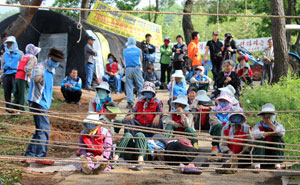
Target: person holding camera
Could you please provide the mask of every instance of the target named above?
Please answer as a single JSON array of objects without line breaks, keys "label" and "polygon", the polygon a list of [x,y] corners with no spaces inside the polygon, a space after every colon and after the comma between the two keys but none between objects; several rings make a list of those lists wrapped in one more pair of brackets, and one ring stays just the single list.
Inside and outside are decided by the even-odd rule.
[{"label": "person holding camera", "polygon": [[236,58],[237,48],[236,43],[233,39],[233,36],[229,33],[227,33],[224,35],[225,37],[223,51],[222,55],[223,57],[223,61],[228,60],[233,60],[231,61],[236,62]]},{"label": "person holding camera", "polygon": [[149,33],[145,35],[145,39],[147,39],[141,43],[141,47],[140,47],[143,53],[143,56],[142,67],[144,73],[147,69],[148,64],[156,62],[155,61],[155,53],[156,49],[154,45],[151,44],[151,38],[153,37]]},{"label": "person holding camera", "polygon": [[208,51],[210,51],[210,58],[213,65],[212,74],[213,72],[213,77],[214,81],[216,80],[218,75],[221,73],[222,69],[222,62],[223,58],[222,53],[223,43],[219,41],[218,37],[218,33],[216,30],[212,35],[212,40],[208,41],[206,45],[206,49],[204,59],[204,60],[206,64],[207,60]]}]

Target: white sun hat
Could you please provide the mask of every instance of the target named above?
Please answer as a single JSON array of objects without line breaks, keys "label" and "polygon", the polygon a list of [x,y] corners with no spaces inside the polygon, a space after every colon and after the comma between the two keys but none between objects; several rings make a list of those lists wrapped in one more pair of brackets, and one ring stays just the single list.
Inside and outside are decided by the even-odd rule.
[{"label": "white sun hat", "polygon": [[186,76],[183,75],[183,71],[181,70],[176,70],[174,74],[172,74],[172,77],[184,78]]},{"label": "white sun hat", "polygon": [[176,103],[188,106],[189,104],[188,105],[188,100],[186,96],[184,95],[179,95],[176,100],[173,100],[172,103],[174,106]]},{"label": "white sun hat", "polygon": [[106,82],[102,82],[95,88],[97,89],[101,89],[111,92],[110,87],[109,89],[109,84]]},{"label": "white sun hat", "polygon": [[268,103],[262,106],[262,111],[257,115],[260,116],[261,116],[265,114],[271,114],[276,115],[275,111],[274,113],[275,109],[275,106],[273,105],[274,104]]},{"label": "white sun hat", "polygon": [[195,99],[199,101],[208,102],[212,101],[211,100],[207,94],[205,90],[199,90],[197,93],[197,95]]}]

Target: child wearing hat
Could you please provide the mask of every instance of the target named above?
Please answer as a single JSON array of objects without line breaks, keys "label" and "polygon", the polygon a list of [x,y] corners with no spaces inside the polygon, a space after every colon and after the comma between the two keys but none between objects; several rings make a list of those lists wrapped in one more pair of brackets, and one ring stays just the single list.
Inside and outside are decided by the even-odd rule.
[{"label": "child wearing hat", "polygon": [[[283,143],[284,143],[283,137],[285,133],[285,128],[279,123],[275,120],[276,118],[275,107],[272,103],[268,103],[262,106],[262,111],[257,115],[262,117],[262,119],[258,124],[257,123],[253,129],[253,136],[255,140],[264,141],[266,141],[266,143],[255,143],[255,145],[271,147],[283,149],[285,145],[276,144],[272,144],[272,142]],[[284,152],[283,151],[275,150],[260,148],[254,148],[252,155],[258,155],[262,157],[256,157],[261,159],[268,158],[263,156],[267,155],[270,155],[275,156],[270,159],[280,159],[284,156]],[[261,167],[260,162],[272,162],[270,161],[257,161],[254,167],[254,168],[259,170]],[[279,163],[275,165],[276,170],[277,169],[281,169],[281,167],[280,163],[281,162],[275,161]],[[277,133],[272,133],[272,132],[276,132]]]},{"label": "child wearing hat", "polygon": [[106,104],[112,101],[111,96],[111,91],[107,82],[103,82],[95,88],[96,90],[96,97],[89,102],[89,112],[105,113],[106,111],[104,104]]},{"label": "child wearing hat", "polygon": [[[217,106],[212,109],[212,112],[216,112],[214,113],[210,113],[209,118],[210,127],[210,131],[209,132],[211,136],[221,136],[221,132],[224,126],[228,123],[229,119],[229,113],[226,113],[232,111],[232,106],[233,108],[232,101],[232,96],[226,93],[222,93],[216,100],[216,102]],[[219,152],[219,142],[212,142],[212,153],[214,153],[214,154]],[[218,138],[212,138],[215,140],[221,140]]]},{"label": "child wearing hat", "polygon": [[[179,95],[176,100],[172,100],[173,110],[170,111],[173,112],[179,112],[176,114],[169,114],[165,120],[163,121],[166,125],[165,130],[173,131],[177,131],[191,133],[196,133],[195,129],[193,127],[193,116],[192,114],[188,114],[189,110],[189,107],[187,97],[183,95]],[[195,139],[190,140],[195,147],[196,148],[198,148],[198,141]]]},{"label": "child wearing hat", "polygon": [[247,84],[248,85],[253,85],[253,74],[250,66],[247,62],[240,70],[238,70],[237,74],[238,74],[242,82]]},{"label": "child wearing hat", "polygon": [[210,103],[211,105],[211,100],[207,95],[206,91],[202,90],[198,91],[196,98],[195,99],[195,100],[191,106],[192,111],[195,112],[199,112],[199,114],[192,115],[194,116],[194,128],[197,129],[205,130],[209,130],[210,126],[209,121],[209,114],[204,112],[208,112],[211,110]]},{"label": "child wearing hat", "polygon": [[208,76],[204,75],[205,69],[203,66],[197,66],[195,69],[195,74],[191,79],[190,81],[192,86],[197,88],[197,90],[203,90],[208,91],[209,87],[209,84],[213,83],[212,82],[212,81]]},{"label": "child wearing hat", "polygon": [[[225,141],[237,143],[238,144],[229,143],[223,142],[225,143],[220,143],[220,146],[221,152],[226,156],[232,157],[232,154],[249,154],[251,149],[247,146],[237,145],[240,143],[247,143],[247,141],[238,140],[235,138],[242,139],[246,139],[250,140],[252,139],[249,134],[250,134],[250,127],[247,123],[245,115],[241,112],[244,110],[238,107],[236,107],[231,110],[235,112],[229,115],[229,122],[223,127],[221,136],[225,136],[221,140],[221,141]],[[238,166],[235,164],[224,164],[223,167],[226,168],[230,167],[234,168]],[[228,159],[226,159],[226,163],[238,162],[238,158],[236,161]],[[240,168],[243,165],[239,165]],[[231,137],[229,138],[224,138],[226,137]]]},{"label": "child wearing hat", "polygon": [[[240,79],[238,75],[238,74],[233,71],[234,62],[231,60],[225,60],[223,66],[224,69],[223,72],[218,75],[216,81],[217,88],[219,88],[225,87],[228,85],[232,85],[236,91],[235,96],[238,97],[240,96]],[[211,98],[216,97],[220,94],[220,90],[216,89],[212,95]]]},{"label": "child wearing hat", "polygon": [[[28,95],[28,91],[30,80],[32,75],[32,71],[34,67],[37,63],[37,59],[36,56],[41,50],[41,48],[37,47],[36,46],[32,44],[28,44],[25,49],[26,53],[19,63],[18,65],[14,86],[14,92],[13,90],[14,98],[13,103],[25,106],[29,105],[28,104],[26,99]],[[25,108],[17,106],[16,105],[14,109],[25,110]]]}]

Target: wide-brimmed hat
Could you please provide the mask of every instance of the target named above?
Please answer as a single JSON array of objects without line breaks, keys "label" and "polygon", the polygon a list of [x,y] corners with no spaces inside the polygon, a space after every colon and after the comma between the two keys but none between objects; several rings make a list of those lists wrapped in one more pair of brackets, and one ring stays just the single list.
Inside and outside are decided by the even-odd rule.
[{"label": "wide-brimmed hat", "polygon": [[147,81],[145,83],[144,81],[142,92],[141,90],[142,95],[144,92],[151,92],[155,94],[156,94],[156,88],[154,83]]},{"label": "wide-brimmed hat", "polygon": [[181,70],[175,70],[175,72],[176,73],[172,74],[172,77],[184,78],[186,76],[183,75],[183,71]]},{"label": "wide-brimmed hat", "polygon": [[102,82],[97,86],[95,87],[96,91],[98,89],[102,89],[107,91],[110,92],[111,92],[110,87],[109,89],[109,84],[106,82]]},{"label": "wide-brimmed hat", "polygon": [[275,109],[275,106],[273,105],[274,104],[268,103],[264,105],[263,104],[261,112],[257,114],[259,115],[257,116],[261,116],[265,114],[269,114],[276,115],[275,111],[274,113]]},{"label": "wide-brimmed hat", "polygon": [[233,113],[230,113],[229,116],[229,121],[231,117],[235,115],[241,115],[243,118],[242,123],[246,122],[246,118],[243,112],[243,109],[239,107],[233,107],[232,110]]},{"label": "wide-brimmed hat", "polygon": [[232,96],[228,93],[221,93],[220,96],[215,100],[217,101],[222,99],[227,101],[231,103],[233,103],[232,100]]},{"label": "wide-brimmed hat", "polygon": [[109,102],[108,104],[105,104],[105,108],[109,111],[113,113],[122,113],[121,109],[119,108],[117,104],[113,102]]},{"label": "wide-brimmed hat", "polygon": [[208,102],[212,101],[211,100],[207,94],[205,90],[199,90],[197,93],[197,95],[195,99],[199,101]]},{"label": "wide-brimmed hat", "polygon": [[99,126],[100,122],[99,120],[99,116],[98,114],[94,114],[94,112],[89,112],[85,119],[83,121],[82,125],[84,130],[88,132],[92,131],[93,130],[98,126]]},{"label": "wide-brimmed hat", "polygon": [[16,43],[16,38],[13,36],[8,36],[4,43],[13,42],[11,43]]},{"label": "wide-brimmed hat", "polygon": [[54,47],[50,49],[48,55],[49,58],[50,56],[52,60],[59,62],[64,62],[64,52]]},{"label": "wide-brimmed hat", "polygon": [[188,100],[186,96],[184,95],[181,95],[177,96],[177,99],[172,101],[172,104],[176,105],[174,104],[177,104],[175,103],[184,105],[188,106],[189,104],[188,105]]},{"label": "wide-brimmed hat", "polygon": [[231,95],[232,97],[232,101],[233,105],[239,104],[239,102],[235,97],[235,95],[236,91],[232,85],[227,85],[227,86],[222,88],[218,88],[219,91],[220,89],[221,93],[227,93]]},{"label": "wide-brimmed hat", "polygon": [[33,44],[30,44],[26,45],[26,46],[25,50],[26,54],[30,54],[35,56],[36,55],[41,51],[41,48],[37,47]]}]

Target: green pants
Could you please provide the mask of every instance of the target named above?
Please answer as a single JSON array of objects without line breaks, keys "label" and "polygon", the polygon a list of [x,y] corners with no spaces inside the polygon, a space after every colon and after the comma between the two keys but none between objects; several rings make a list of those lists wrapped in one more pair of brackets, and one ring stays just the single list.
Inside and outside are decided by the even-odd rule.
[{"label": "green pants", "polygon": [[[189,128],[185,128],[184,131],[184,132],[189,133],[196,133],[196,130],[194,128],[190,127]],[[167,131],[174,131],[174,129],[172,125],[167,125],[165,129]],[[198,140],[196,139],[190,139],[190,140],[192,144],[197,143],[198,143]],[[169,138],[173,136],[167,135],[165,135]],[[194,137],[198,137],[195,135],[190,135],[190,136]],[[185,134],[188,135],[190,134]]]},{"label": "green pants", "polygon": [[[223,130],[223,125],[221,124],[216,124],[218,125],[213,125],[215,126],[211,127],[210,132],[209,132],[211,136],[221,136],[222,128]],[[212,146],[219,146],[219,142],[215,142],[213,141],[212,144]],[[213,140],[216,140],[220,140],[220,138],[213,138]]]},{"label": "green pants", "polygon": [[[20,79],[16,79],[15,81],[13,93],[14,97],[13,103],[16,104],[22,105],[24,106],[28,106],[27,98],[28,94],[28,90],[29,86],[27,81]],[[21,107],[17,106],[13,106],[13,108],[20,110],[24,110],[28,111],[28,108]]]},{"label": "green pants", "polygon": [[[259,158],[262,159],[267,158],[269,157],[264,157],[264,155],[270,155],[279,156],[277,157],[272,157],[269,159],[282,159],[284,155],[284,151],[274,150],[267,149],[261,148],[254,148],[253,153],[251,154],[256,155],[262,155],[260,156],[255,156],[255,158]],[[271,142],[267,143],[256,143],[254,140],[254,144],[260,146],[272,147],[277,148],[284,149],[285,147],[284,145],[276,144],[271,144]],[[273,136],[272,138],[272,142],[275,142],[284,143],[284,141],[281,137],[277,136]],[[259,139],[256,139],[260,141],[265,141],[265,139],[263,138]],[[258,163],[262,163],[264,161],[257,161]],[[264,162],[268,162],[272,163],[272,161],[266,161]],[[279,160],[279,162],[277,161],[279,164],[280,162]]]},{"label": "green pants", "polygon": [[[132,136],[132,134],[127,132],[127,133],[124,134],[124,139],[123,137],[118,147],[121,147],[121,148],[117,148],[117,150],[116,155],[117,155],[124,158],[126,160],[138,160],[136,159],[140,156],[144,156],[144,160],[146,160],[148,159],[148,155],[145,154],[146,152],[150,154],[150,151],[145,149],[149,149],[148,147],[147,140],[144,134],[140,132],[136,133],[136,135],[134,136]],[[123,152],[124,151],[137,152],[141,153],[140,154],[136,154]],[[136,148],[140,150],[129,149],[126,149],[122,148],[122,147]],[[133,139],[132,137],[141,137],[141,139]]]}]

